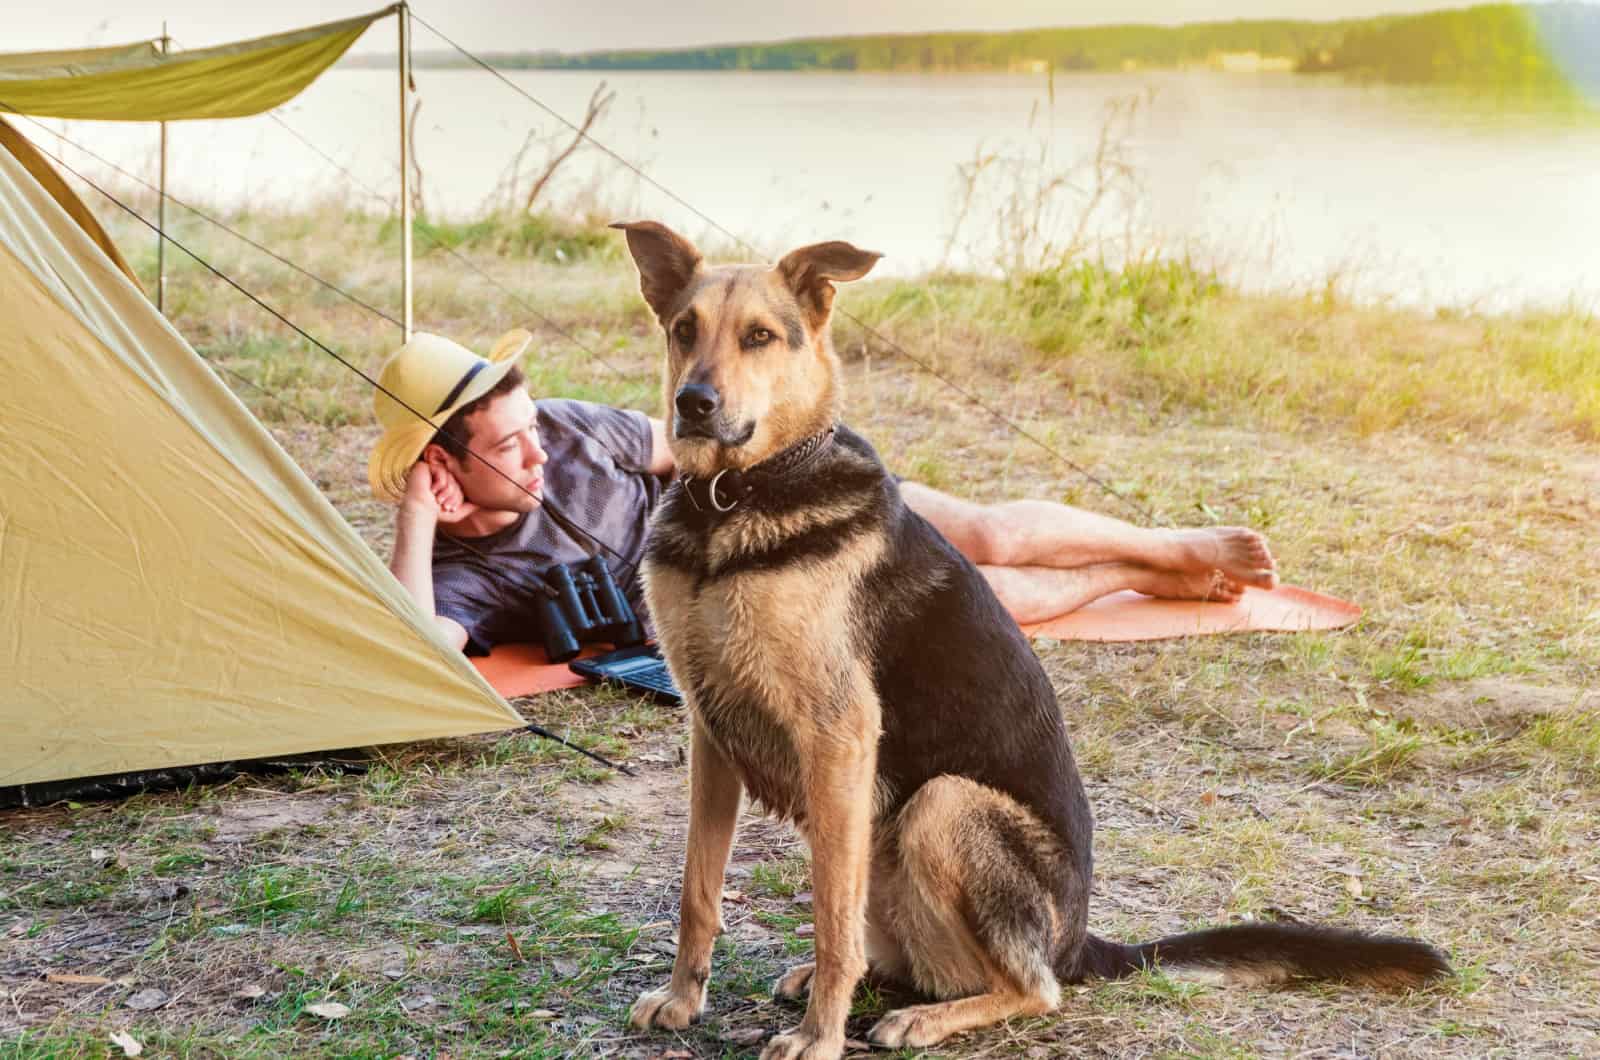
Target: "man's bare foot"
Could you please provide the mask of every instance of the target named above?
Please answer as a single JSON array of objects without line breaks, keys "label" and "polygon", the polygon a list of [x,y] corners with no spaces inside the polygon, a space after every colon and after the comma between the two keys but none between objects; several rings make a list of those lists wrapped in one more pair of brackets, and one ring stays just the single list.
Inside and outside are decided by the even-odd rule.
[{"label": "man's bare foot", "polygon": [[1243,595],[1244,585],[1214,569],[1206,572],[1191,572],[1140,570],[1130,578],[1131,588],[1147,595],[1168,599],[1196,600],[1226,603],[1237,602]]},{"label": "man's bare foot", "polygon": [[1191,574],[1205,574],[1218,569],[1230,580],[1241,585],[1271,590],[1278,584],[1275,562],[1262,535],[1256,531],[1243,527],[1216,527],[1199,529],[1184,529],[1169,531],[1173,551],[1171,562],[1163,565],[1173,571]]}]

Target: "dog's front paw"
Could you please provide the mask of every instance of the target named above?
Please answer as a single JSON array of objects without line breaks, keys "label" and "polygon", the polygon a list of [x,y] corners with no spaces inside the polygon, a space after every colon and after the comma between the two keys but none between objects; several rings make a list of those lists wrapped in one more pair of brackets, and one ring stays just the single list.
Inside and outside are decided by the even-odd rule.
[{"label": "dog's front paw", "polygon": [[770,1040],[760,1056],[760,1060],[838,1060],[843,1054],[844,1043],[842,1034],[823,1037],[815,1035],[802,1027],[777,1036]]},{"label": "dog's front paw", "polygon": [[815,963],[805,963],[789,969],[775,982],[773,989],[774,995],[781,999],[794,1000],[803,997],[809,989],[815,970]]},{"label": "dog's front paw", "polygon": [[939,1018],[940,1004],[907,1007],[890,1012],[875,1024],[868,1033],[868,1040],[873,1044],[887,1048],[922,1047],[935,1044],[948,1036],[950,1032]]},{"label": "dog's front paw", "polygon": [[644,993],[635,1002],[630,1012],[629,1021],[636,1029],[647,1030],[653,1028],[682,1029],[699,1020],[705,1009],[705,990],[702,988],[688,995],[675,992],[670,984]]}]

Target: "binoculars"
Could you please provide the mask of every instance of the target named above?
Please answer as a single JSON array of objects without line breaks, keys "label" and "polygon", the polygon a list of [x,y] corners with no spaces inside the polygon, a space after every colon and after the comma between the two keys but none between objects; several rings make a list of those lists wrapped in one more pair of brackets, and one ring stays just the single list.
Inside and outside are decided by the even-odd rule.
[{"label": "binoculars", "polygon": [[597,554],[582,563],[552,566],[540,576],[546,590],[538,598],[537,609],[540,636],[550,662],[566,662],[577,656],[583,643],[609,643],[619,648],[638,646],[645,642],[644,628],[615,582],[605,558]]}]

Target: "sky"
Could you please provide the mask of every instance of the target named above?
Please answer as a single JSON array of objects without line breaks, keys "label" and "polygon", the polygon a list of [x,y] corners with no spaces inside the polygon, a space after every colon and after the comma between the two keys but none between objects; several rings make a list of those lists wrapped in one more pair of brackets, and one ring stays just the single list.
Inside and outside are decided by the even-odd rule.
[{"label": "sky", "polygon": [[[1327,19],[1467,6],[1450,0],[1068,0],[813,0],[804,4],[719,0],[489,0],[423,0],[412,9],[473,51],[542,50],[576,51],[633,47],[652,48],[832,35],[941,30],[998,30],[1033,27],[1138,22],[1170,24],[1240,18]],[[192,48],[286,30],[370,11],[381,1],[276,0],[268,5],[220,4],[212,0],[51,0],[30,5],[27,19],[7,19],[3,50],[57,49],[117,43],[159,35],[164,20],[181,47]],[[379,52],[394,50],[392,22],[371,29],[356,46],[356,51]],[[414,47],[422,51],[444,46],[425,29],[418,26]]]}]

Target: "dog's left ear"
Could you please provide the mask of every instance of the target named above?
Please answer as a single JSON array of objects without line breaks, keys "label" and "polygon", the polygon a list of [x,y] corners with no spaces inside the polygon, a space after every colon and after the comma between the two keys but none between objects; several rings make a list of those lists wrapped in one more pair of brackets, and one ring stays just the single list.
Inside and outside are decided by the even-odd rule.
[{"label": "dog's left ear", "polygon": [[639,270],[641,290],[644,298],[663,324],[675,301],[688,285],[701,265],[702,255],[687,239],[657,221],[612,223],[609,227],[625,231],[629,250]]},{"label": "dog's left ear", "polygon": [[847,242],[830,241],[802,247],[791,252],[778,263],[777,269],[807,314],[809,327],[815,331],[829,318],[835,290],[833,283],[856,280],[866,275],[881,257],[880,253],[862,250]]}]

